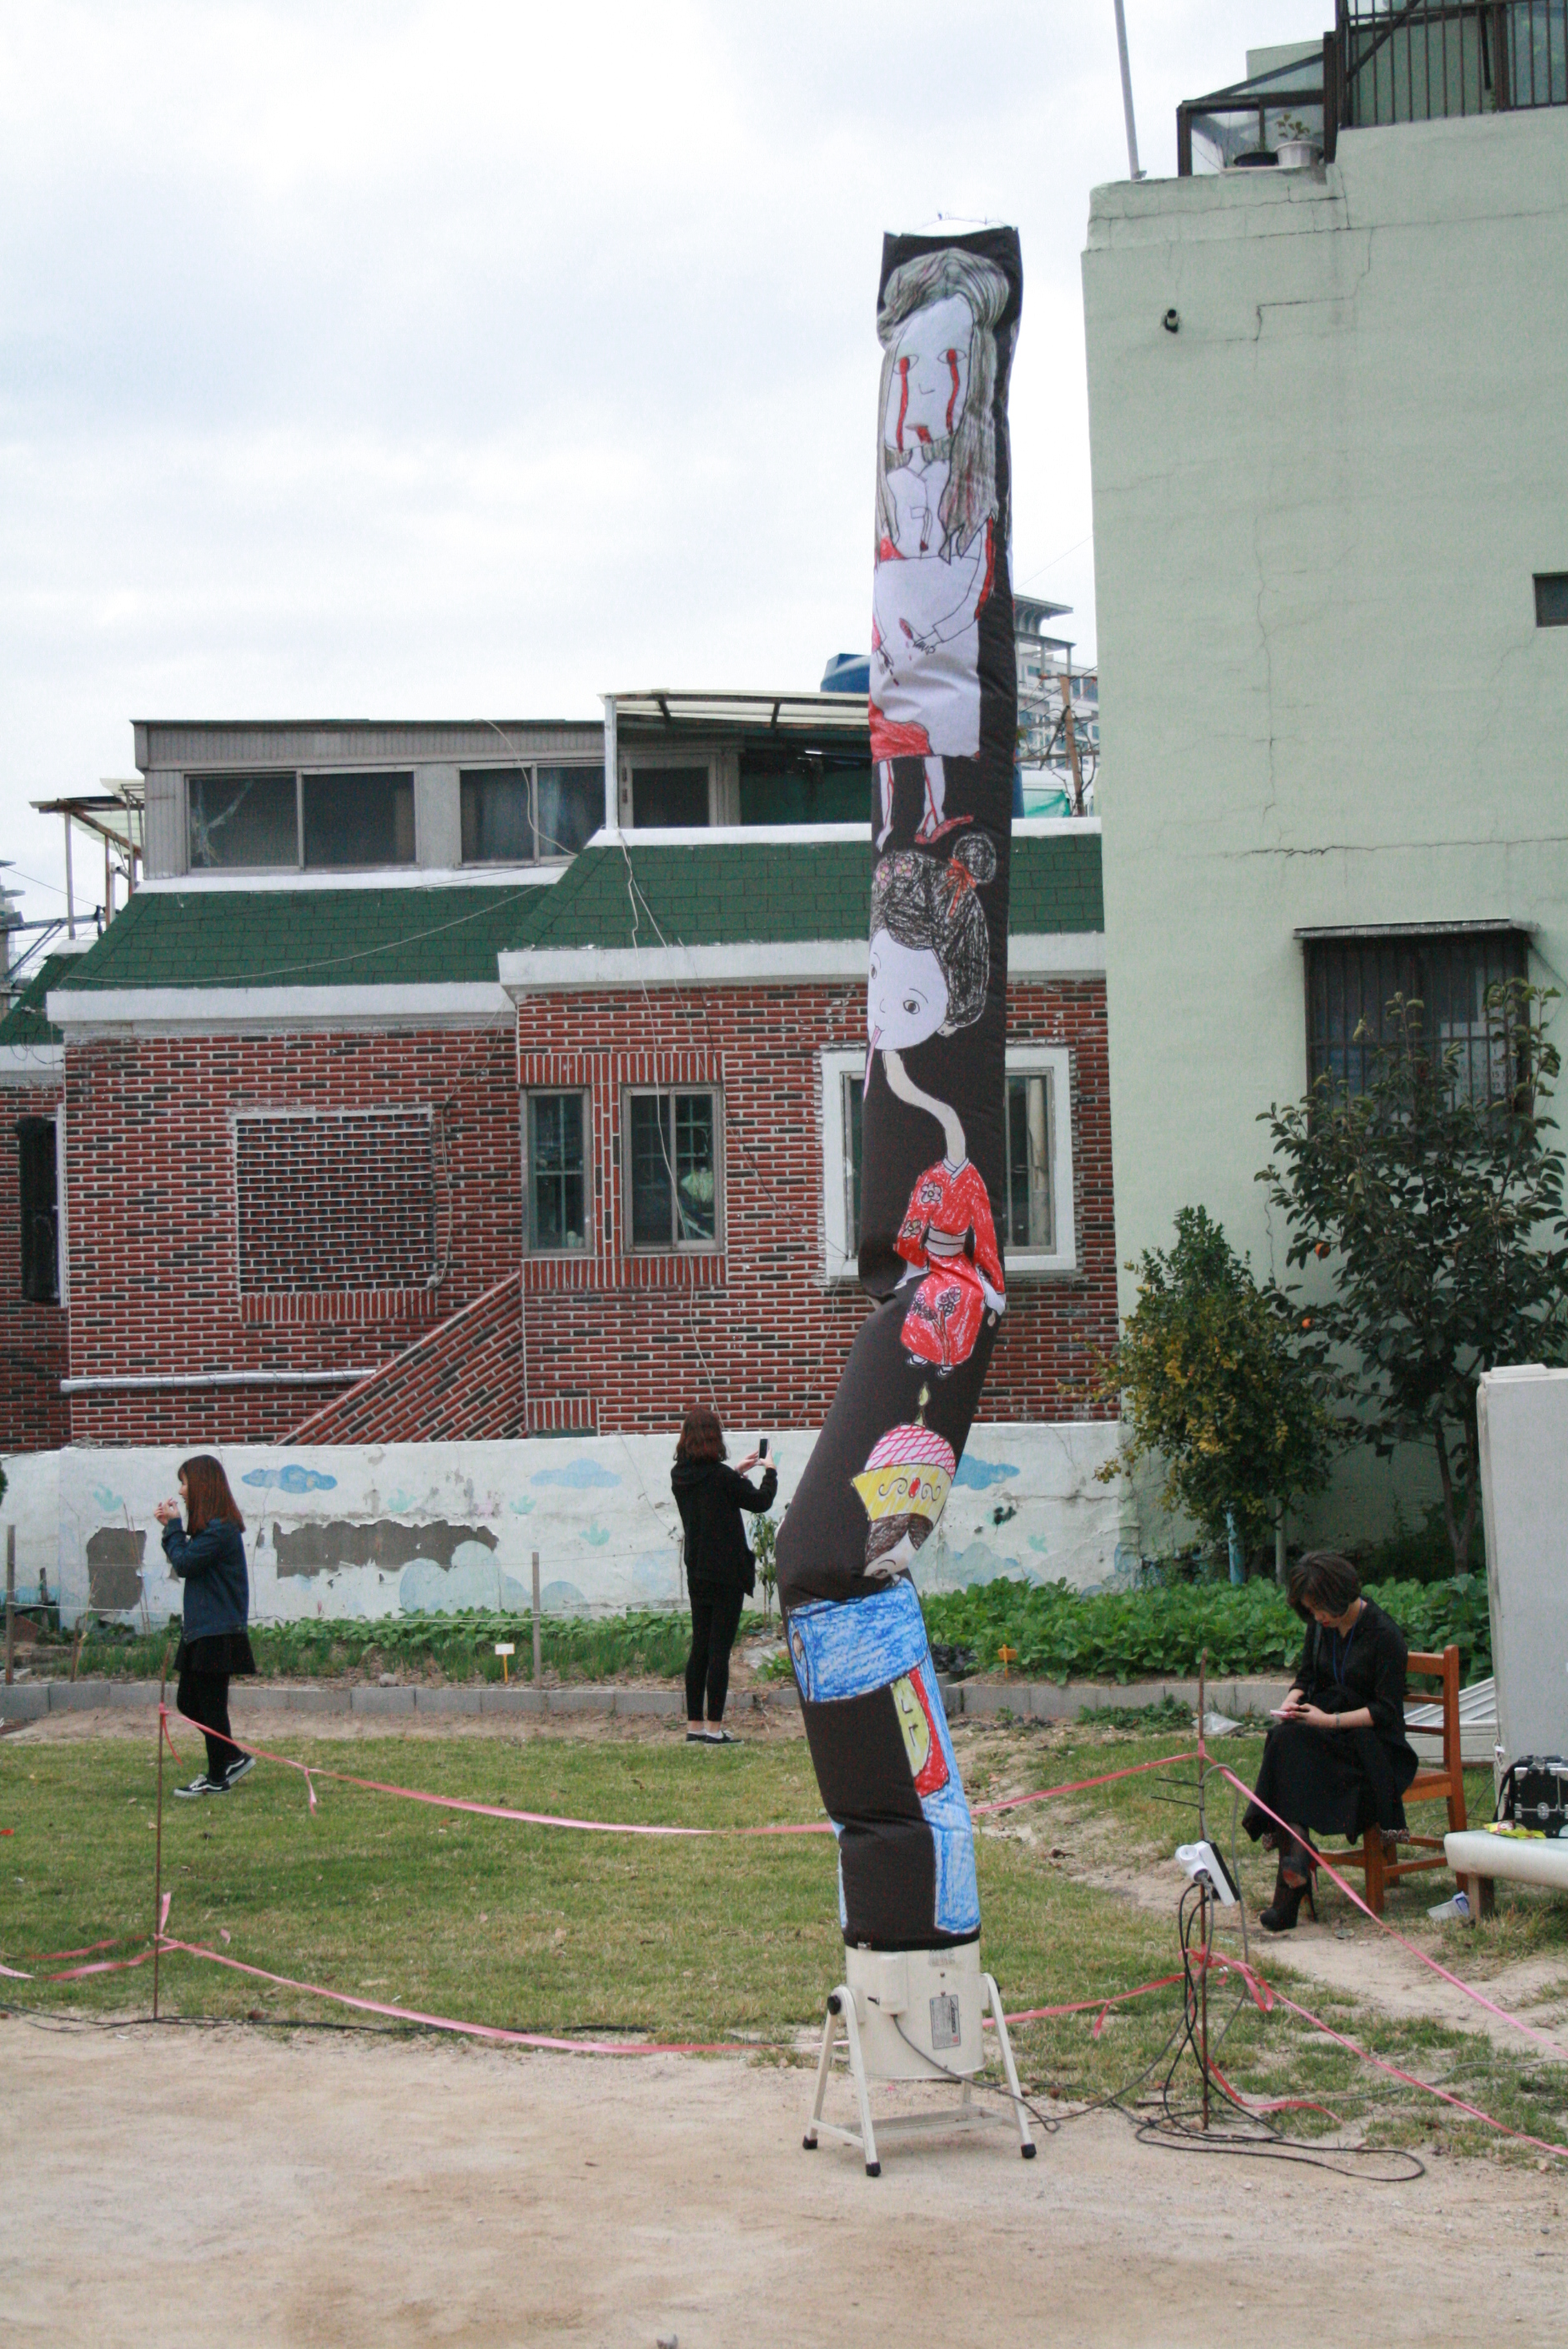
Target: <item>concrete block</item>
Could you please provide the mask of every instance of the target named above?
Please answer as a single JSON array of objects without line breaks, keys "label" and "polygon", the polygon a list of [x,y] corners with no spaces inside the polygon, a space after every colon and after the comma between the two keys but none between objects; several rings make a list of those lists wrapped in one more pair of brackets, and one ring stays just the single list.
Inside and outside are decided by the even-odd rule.
[{"label": "concrete block", "polygon": [[1029,1717],[1037,1720],[1056,1722],[1075,1718],[1080,1702],[1078,1692],[1069,1685],[1060,1685],[1047,1681],[1027,1684]]},{"label": "concrete block", "polygon": [[1028,1717],[1030,1684],[1020,1682],[989,1682],[972,1681],[962,1683],[965,1718],[982,1718],[994,1717],[1005,1711],[1018,1718]]},{"label": "concrete block", "polygon": [[480,1711],[484,1714],[503,1713],[537,1717],[546,1713],[548,1692],[527,1685],[484,1685],[480,1689]]},{"label": "concrete block", "polygon": [[685,1695],[678,1691],[617,1688],[614,1692],[614,1713],[617,1717],[646,1717],[671,1718],[684,1715]]},{"label": "concrete block", "polygon": [[1249,1713],[1265,1715],[1284,1703],[1291,1685],[1287,1679],[1275,1680],[1248,1679],[1234,1682],[1233,1705],[1225,1708],[1238,1716]]},{"label": "concrete block", "polygon": [[385,1715],[412,1713],[415,1708],[415,1689],[411,1686],[385,1687],[354,1686],[351,1694],[350,1710],[356,1713]]},{"label": "concrete block", "polygon": [[160,1682],[156,1681],[110,1682],[107,1684],[109,1692],[109,1702],[112,1706],[140,1707],[156,1706],[160,1694]]},{"label": "concrete block", "polygon": [[75,1682],[57,1681],[48,1683],[48,1706],[51,1713],[104,1708],[108,1706],[109,1683],[106,1680],[95,1678]]},{"label": "concrete block", "polygon": [[482,1690],[478,1685],[421,1686],[416,1689],[416,1711],[422,1714],[477,1714],[480,1712]]},{"label": "concrete block", "polygon": [[29,1721],[45,1717],[49,1710],[47,1684],[38,1683],[14,1683],[9,1686],[0,1685],[0,1719],[10,1721]]},{"label": "concrete block", "polygon": [[596,1687],[585,1685],[573,1685],[552,1689],[543,1692],[547,1698],[547,1710],[552,1714],[592,1713],[609,1714],[614,1712],[616,1691],[611,1687]]},{"label": "concrete block", "polygon": [[290,1688],[286,1692],[287,1711],[307,1714],[347,1713],[351,1709],[351,1687],[345,1685],[337,1688],[304,1687]]}]

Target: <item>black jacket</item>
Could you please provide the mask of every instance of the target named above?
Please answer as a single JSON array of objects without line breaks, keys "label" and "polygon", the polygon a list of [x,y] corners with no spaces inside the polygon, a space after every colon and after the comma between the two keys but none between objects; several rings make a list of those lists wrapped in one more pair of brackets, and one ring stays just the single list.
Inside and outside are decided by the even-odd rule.
[{"label": "black jacket", "polygon": [[1348,1638],[1311,1621],[1294,1682],[1308,1701],[1325,1712],[1340,1713],[1368,1707],[1377,1737],[1392,1752],[1397,1776],[1406,1765],[1413,1776],[1418,1762],[1406,1736],[1404,1713],[1408,1647],[1399,1627],[1374,1602],[1367,1600]]},{"label": "black jacket", "polygon": [[724,1462],[688,1463],[677,1460],[670,1478],[683,1524],[686,1573],[689,1587],[710,1589],[738,1589],[749,1595],[756,1588],[755,1563],[746,1539],[739,1512],[764,1513],[770,1507],[778,1489],[777,1470],[770,1464],[765,1469],[759,1491]]}]

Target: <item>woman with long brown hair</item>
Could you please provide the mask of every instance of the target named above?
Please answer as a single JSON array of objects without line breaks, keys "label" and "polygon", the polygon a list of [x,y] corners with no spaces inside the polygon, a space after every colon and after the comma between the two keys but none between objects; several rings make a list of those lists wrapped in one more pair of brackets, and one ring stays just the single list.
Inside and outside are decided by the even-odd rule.
[{"label": "woman with long brown hair", "polygon": [[685,1562],[694,1637],[686,1671],[688,1742],[711,1744],[735,1742],[721,1726],[728,1683],[729,1660],[745,1599],[755,1589],[755,1563],[742,1526],[741,1513],[765,1514],[777,1495],[777,1469],[768,1462],[759,1489],[748,1483],[745,1475],[763,1454],[753,1454],[732,1469],[726,1462],[722,1426],[715,1411],[697,1405],[685,1414],[671,1480],[683,1526]]},{"label": "woman with long brown hair", "polygon": [[177,1481],[187,1515],[183,1525],[174,1501],[160,1501],[156,1511],[170,1572],[184,1583],[182,1632],[176,1659],[178,1672],[177,1711],[203,1729],[207,1754],[206,1772],[176,1792],[187,1798],[229,1792],[255,1764],[232,1739],[227,1692],[232,1675],[252,1675],[257,1671],[248,1635],[248,1578],[242,1538],[243,1520],[218,1458],[203,1454],[182,1462]]}]

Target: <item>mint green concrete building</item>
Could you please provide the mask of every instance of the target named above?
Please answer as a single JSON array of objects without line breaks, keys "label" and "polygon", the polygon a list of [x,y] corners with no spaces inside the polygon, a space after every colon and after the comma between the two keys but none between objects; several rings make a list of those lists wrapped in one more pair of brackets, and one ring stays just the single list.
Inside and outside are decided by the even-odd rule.
[{"label": "mint green concrete building", "polygon": [[[1259,1114],[1329,1066],[1356,1081],[1355,1027],[1397,988],[1421,995],[1445,1039],[1475,1040],[1485,983],[1514,970],[1568,989],[1568,71],[1548,104],[1339,130],[1330,160],[1106,186],[1094,191],[1084,264],[1101,691],[1103,839],[1116,1212],[1120,1258],[1168,1242],[1178,1208],[1202,1203],[1260,1272],[1285,1268],[1255,1174],[1268,1153]],[[1352,1455],[1307,1530],[1365,1529],[1389,1507],[1397,1483],[1365,1453]],[[1123,1540],[1161,1547],[1148,1495],[1130,1506]],[[1405,1502],[1426,1497],[1424,1462],[1404,1465]]]}]

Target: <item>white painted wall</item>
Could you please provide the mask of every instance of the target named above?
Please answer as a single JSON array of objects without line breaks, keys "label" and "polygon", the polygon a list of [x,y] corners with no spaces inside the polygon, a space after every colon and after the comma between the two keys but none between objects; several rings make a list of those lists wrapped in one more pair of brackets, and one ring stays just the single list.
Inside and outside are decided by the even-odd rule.
[{"label": "white painted wall", "polygon": [[[1257,1113],[1305,1090],[1303,927],[1506,919],[1535,927],[1532,975],[1556,985],[1568,967],[1568,629],[1536,628],[1532,574],[1568,566],[1568,109],[1345,134],[1335,166],[1109,186],[1094,191],[1084,273],[1090,404],[1103,762],[1097,792],[1103,830],[1114,1169],[1119,1257],[1168,1243],[1178,1207],[1204,1204],[1260,1272],[1284,1268],[1254,1175],[1268,1153]],[[1398,1480],[1352,1454],[1324,1526],[1386,1508]]]},{"label": "white painted wall", "polygon": [[[672,1437],[613,1437],[455,1444],[300,1448],[223,1447],[221,1455],[246,1520],[254,1619],[359,1618],[476,1606],[528,1607],[532,1551],[539,1550],[544,1607],[562,1612],[593,1612],[681,1603],[676,1546],[677,1519],[668,1483]],[[919,1556],[920,1588],[955,1588],[1005,1576],[1092,1586],[1113,1573],[1119,1495],[1094,1474],[1116,1451],[1115,1427],[1074,1423],[977,1429],[937,1533]],[[180,1451],[71,1448],[57,1454],[57,1541],[49,1559],[67,1623],[91,1603],[100,1612],[159,1623],[181,1610],[181,1591],[166,1569],[154,1508],[175,1492]],[[787,1433],[776,1439],[782,1505],[792,1495],[815,1436]],[[109,1602],[105,1577],[128,1573],[119,1605]],[[379,1527],[382,1557],[355,1556]]]},{"label": "white painted wall", "polygon": [[30,1600],[38,1598],[40,1570],[45,1575],[51,1597],[56,1595],[59,1541],[59,1452],[8,1455],[3,1460],[7,1487],[0,1504],[0,1572],[3,1567],[7,1531],[14,1526],[16,1533],[16,1592]]},{"label": "white painted wall", "polygon": [[1497,1692],[1498,1735],[1508,1763],[1523,1754],[1568,1756],[1568,1371],[1521,1367],[1483,1376],[1479,1402],[1488,1577]]}]

